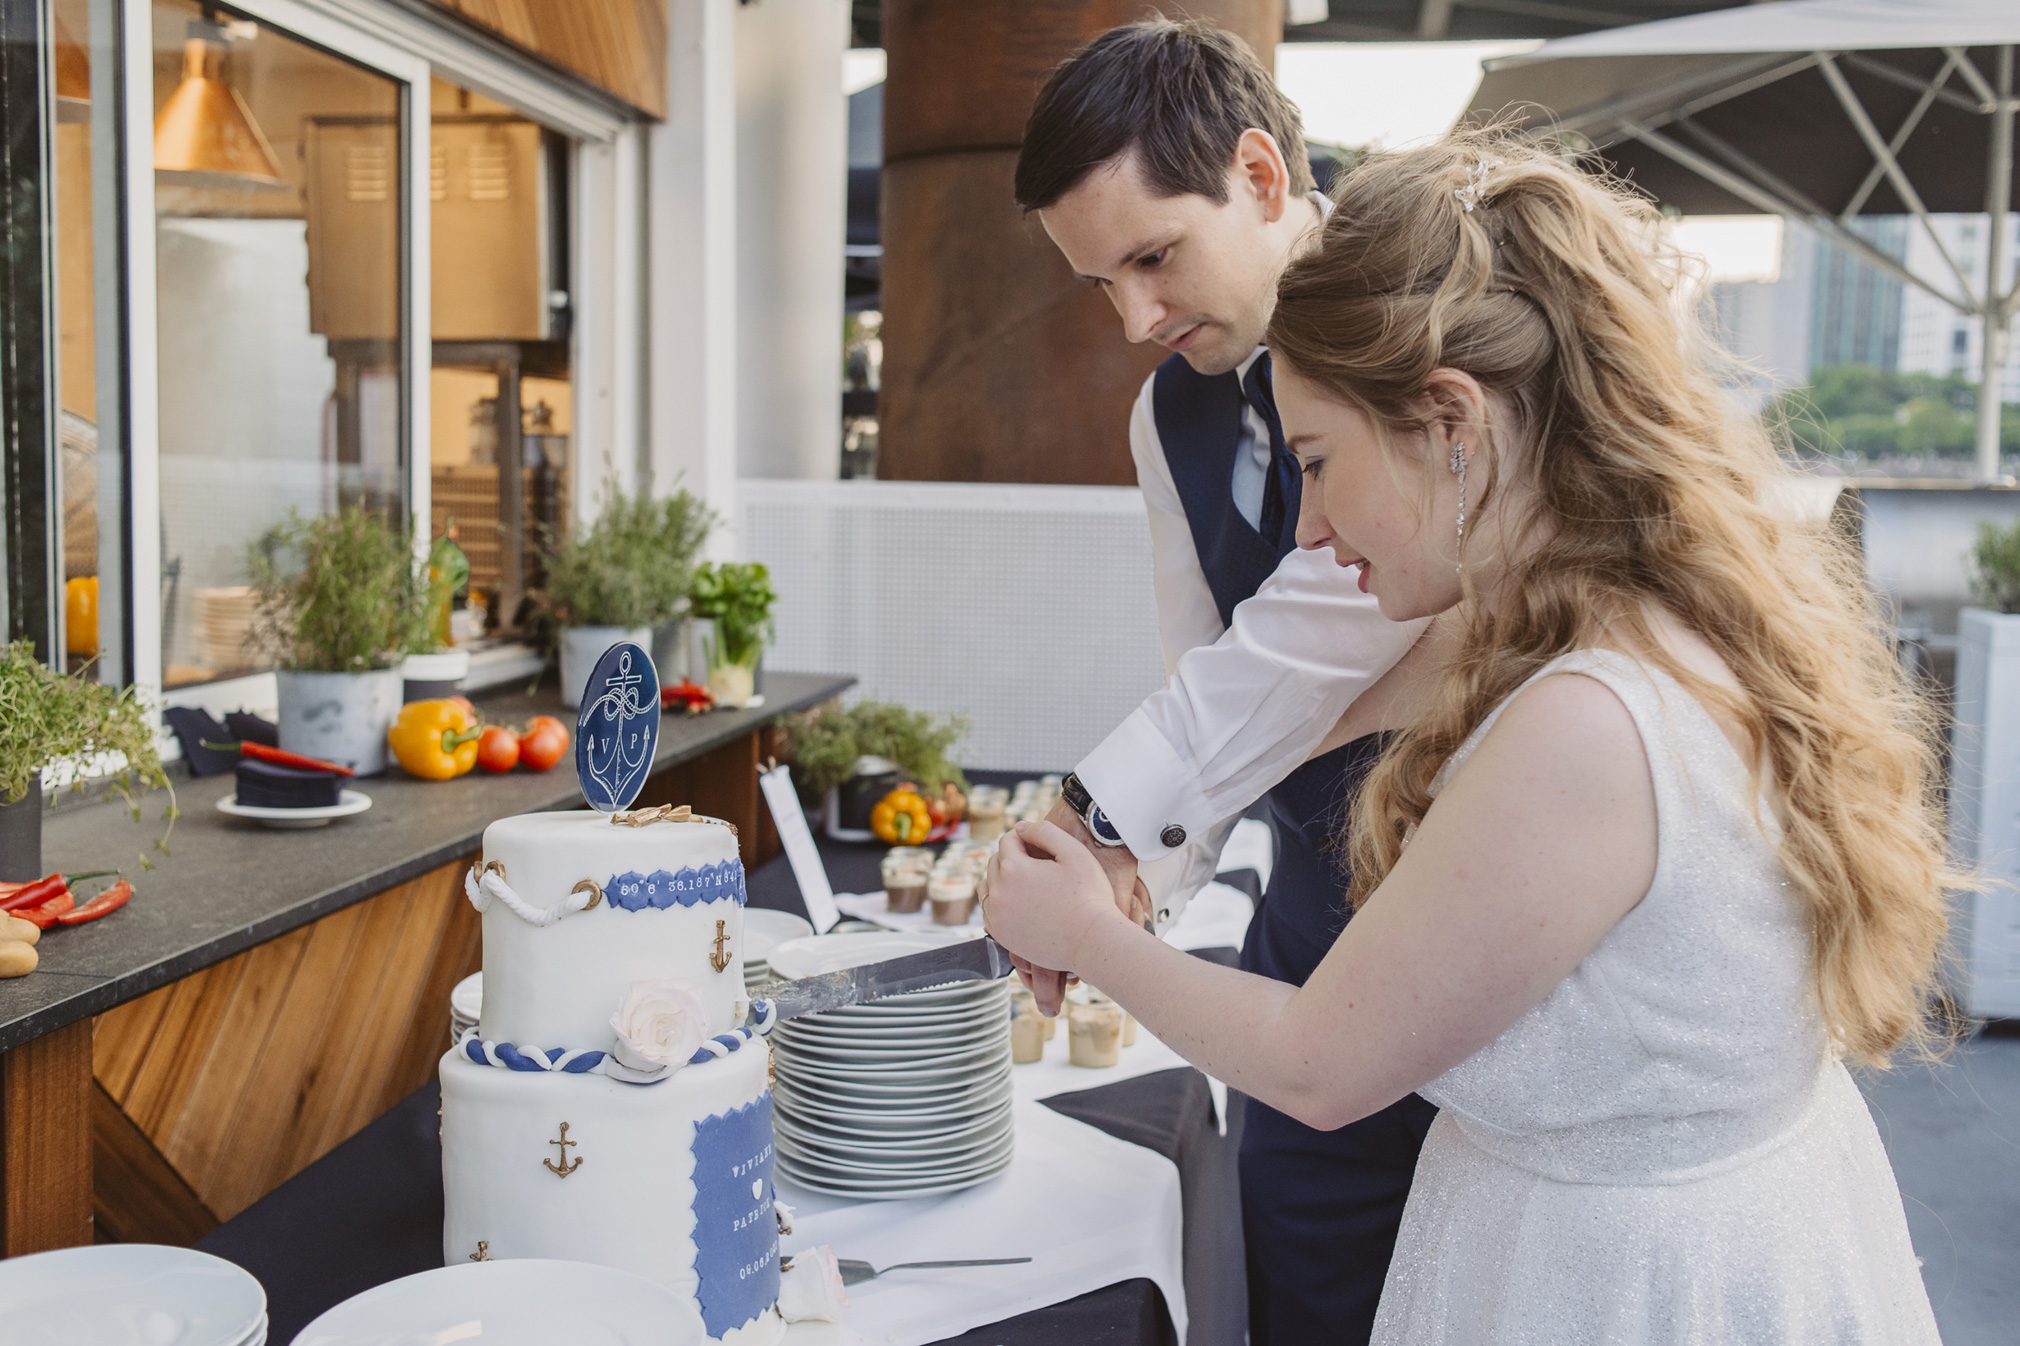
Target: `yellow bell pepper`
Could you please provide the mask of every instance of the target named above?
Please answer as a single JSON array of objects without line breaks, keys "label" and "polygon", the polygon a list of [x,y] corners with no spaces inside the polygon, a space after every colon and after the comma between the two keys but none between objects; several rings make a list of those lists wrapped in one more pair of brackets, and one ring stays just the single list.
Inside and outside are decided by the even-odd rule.
[{"label": "yellow bell pepper", "polygon": [[406,703],[388,734],[388,743],[400,765],[410,774],[428,780],[448,780],[471,771],[476,763],[481,725],[467,702],[459,698]]},{"label": "yellow bell pepper", "polygon": [[914,844],[923,841],[933,826],[927,804],[915,785],[907,783],[887,794],[871,811],[871,829],[878,838],[890,844]]},{"label": "yellow bell pepper", "polygon": [[95,656],[98,652],[99,630],[99,579],[93,576],[69,578],[66,582],[66,650],[70,655]]}]

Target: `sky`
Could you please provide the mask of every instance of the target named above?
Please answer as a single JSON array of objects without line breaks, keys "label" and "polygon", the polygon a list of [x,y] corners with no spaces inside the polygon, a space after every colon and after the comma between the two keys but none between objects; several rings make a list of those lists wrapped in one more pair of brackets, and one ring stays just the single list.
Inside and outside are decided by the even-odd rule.
[{"label": "sky", "polygon": [[[1276,51],[1277,82],[1302,110],[1307,137],[1339,145],[1397,147],[1439,136],[1466,110],[1484,59],[1533,48],[1526,42],[1445,43],[1282,43]],[[1774,216],[1685,217],[1674,226],[1679,247],[1706,258],[1709,281],[1772,280],[1778,276],[1783,223]],[[843,92],[854,92],[884,79],[885,61],[882,49],[854,49],[845,54]]]}]

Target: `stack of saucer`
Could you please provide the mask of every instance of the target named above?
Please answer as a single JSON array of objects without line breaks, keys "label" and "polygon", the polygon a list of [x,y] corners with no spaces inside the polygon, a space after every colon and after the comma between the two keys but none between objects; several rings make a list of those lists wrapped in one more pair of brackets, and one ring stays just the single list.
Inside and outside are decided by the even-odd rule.
[{"label": "stack of saucer", "polygon": [[[1009,1166],[1014,1148],[1006,981],[976,981],[785,1021],[771,1035],[776,1061],[775,1116],[778,1173],[813,1191],[864,1199],[909,1197],[958,1190],[998,1175]],[[946,937],[925,933],[832,935],[791,941],[772,950],[770,962],[778,975],[795,979],[920,951],[948,942]]]},{"label": "stack of saucer", "polygon": [[773,948],[783,942],[811,936],[814,932],[810,922],[791,913],[747,906],[744,913],[743,971],[747,994],[775,976],[769,965],[768,956]]},{"label": "stack of saucer", "polygon": [[0,1339],[12,1346],[93,1346],[144,1342],[161,1346],[263,1346],[267,1339],[266,1295],[258,1280],[235,1264],[191,1249],[147,1244],[103,1244],[0,1260]]},{"label": "stack of saucer", "polygon": [[450,996],[450,1042],[459,1041],[466,1030],[476,1027],[481,1016],[483,975],[480,971],[469,975],[456,984]]}]

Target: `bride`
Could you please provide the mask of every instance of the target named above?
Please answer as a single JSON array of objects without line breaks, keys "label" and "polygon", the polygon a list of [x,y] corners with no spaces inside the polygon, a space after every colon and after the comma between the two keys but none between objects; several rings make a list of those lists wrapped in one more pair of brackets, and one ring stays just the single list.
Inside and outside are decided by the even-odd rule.
[{"label": "bride", "polygon": [[1348,833],[1357,913],[1302,990],[1217,966],[1172,949],[1118,913],[1096,860],[1055,826],[1025,823],[1001,842],[984,909],[991,933],[1028,964],[1076,970],[1205,1072],[1318,1128],[1339,1127],[1416,1090],[1442,1107],[1423,1150],[1374,1330],[1376,1342],[1936,1342],[1889,1160],[1847,1068],[1927,1046],[1946,883],[1925,712],[1896,665],[1849,552],[1778,507],[1785,472],[1763,431],[1731,411],[1679,309],[1651,206],[1520,139],[1465,132],[1423,149],[1374,156],[1346,178],[1319,243],[1285,273],[1269,336],[1283,429],[1305,475],[1300,545],[1331,548],[1393,621],[1447,613],[1450,655],[1421,688],[1354,806]]}]

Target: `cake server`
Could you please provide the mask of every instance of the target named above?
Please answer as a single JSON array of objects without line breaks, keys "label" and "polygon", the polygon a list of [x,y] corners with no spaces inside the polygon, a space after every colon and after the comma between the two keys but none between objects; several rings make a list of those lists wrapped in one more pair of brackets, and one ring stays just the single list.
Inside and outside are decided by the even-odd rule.
[{"label": "cake server", "polygon": [[778,1020],[855,1005],[891,996],[935,989],[969,981],[1001,979],[1013,971],[1009,955],[995,940],[985,937],[890,960],[856,966],[794,981],[773,980],[757,988],[756,997],[772,1001]]}]

